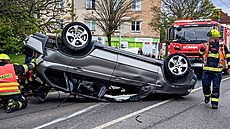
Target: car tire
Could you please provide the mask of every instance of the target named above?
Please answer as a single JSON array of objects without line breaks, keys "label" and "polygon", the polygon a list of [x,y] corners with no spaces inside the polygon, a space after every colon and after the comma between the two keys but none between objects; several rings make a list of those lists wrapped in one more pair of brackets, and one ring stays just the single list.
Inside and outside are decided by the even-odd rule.
[{"label": "car tire", "polygon": [[187,55],[185,55],[181,53],[174,53],[170,55],[164,60],[164,64],[165,74],[167,74],[169,78],[170,77],[174,79],[179,79],[184,77],[188,74],[191,67],[191,64],[189,60],[186,56]]},{"label": "car tire", "polygon": [[63,30],[61,35],[63,43],[70,49],[75,51],[79,51],[83,50],[92,45],[90,45],[91,43],[92,37],[90,29],[84,24],[79,22],[72,22],[65,26]]}]

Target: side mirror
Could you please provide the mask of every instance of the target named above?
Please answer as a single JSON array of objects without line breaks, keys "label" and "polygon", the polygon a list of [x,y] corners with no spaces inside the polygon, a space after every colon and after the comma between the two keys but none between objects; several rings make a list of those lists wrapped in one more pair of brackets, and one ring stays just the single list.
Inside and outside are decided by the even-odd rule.
[{"label": "side mirror", "polygon": [[181,31],[183,29],[181,27],[177,27],[176,29],[177,31]]},{"label": "side mirror", "polygon": [[166,34],[166,40],[170,40],[169,41],[173,39],[173,29],[172,28],[168,28]]},{"label": "side mirror", "polygon": [[170,43],[170,41],[169,40],[165,40],[165,42],[168,46]]},{"label": "side mirror", "polygon": [[166,32],[166,40],[170,40],[170,34],[171,28],[168,28]]}]

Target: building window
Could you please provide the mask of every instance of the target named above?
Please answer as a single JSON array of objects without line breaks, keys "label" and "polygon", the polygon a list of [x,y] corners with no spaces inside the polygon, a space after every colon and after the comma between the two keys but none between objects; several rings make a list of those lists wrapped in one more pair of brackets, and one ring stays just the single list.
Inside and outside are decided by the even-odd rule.
[{"label": "building window", "polygon": [[86,23],[87,27],[91,30],[96,30],[96,22],[92,20],[87,20]]},{"label": "building window", "polygon": [[58,8],[59,9],[64,7],[64,0],[56,0],[56,8]]},{"label": "building window", "polygon": [[89,10],[94,10],[95,8],[95,0],[86,0],[86,9]]},{"label": "building window", "polygon": [[140,21],[132,21],[131,26],[131,31],[136,32],[140,32]]},{"label": "building window", "polygon": [[134,0],[132,4],[131,10],[134,11],[141,11],[141,0]]}]

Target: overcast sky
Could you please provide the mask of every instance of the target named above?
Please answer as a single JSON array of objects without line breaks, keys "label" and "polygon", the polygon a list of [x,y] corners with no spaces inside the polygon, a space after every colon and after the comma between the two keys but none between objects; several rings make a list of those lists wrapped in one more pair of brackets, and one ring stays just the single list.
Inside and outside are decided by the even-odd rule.
[{"label": "overcast sky", "polygon": [[223,12],[228,13],[229,17],[230,15],[230,0],[211,0],[211,2],[215,5],[217,9],[222,9]]}]

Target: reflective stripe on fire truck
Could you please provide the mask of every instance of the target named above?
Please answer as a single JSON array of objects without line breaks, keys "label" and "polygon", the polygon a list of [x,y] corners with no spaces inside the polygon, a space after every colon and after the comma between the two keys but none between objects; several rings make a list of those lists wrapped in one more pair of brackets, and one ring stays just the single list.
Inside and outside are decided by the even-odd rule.
[{"label": "reflective stripe on fire truck", "polygon": [[224,69],[222,68],[217,68],[205,66],[204,65],[203,70],[205,70],[217,72],[220,72]]}]

